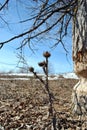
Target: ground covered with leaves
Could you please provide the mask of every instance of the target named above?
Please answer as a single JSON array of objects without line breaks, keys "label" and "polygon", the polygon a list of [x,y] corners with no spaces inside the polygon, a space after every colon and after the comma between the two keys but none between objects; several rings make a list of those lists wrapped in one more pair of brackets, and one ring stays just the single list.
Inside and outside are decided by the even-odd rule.
[{"label": "ground covered with leaves", "polygon": [[[33,78],[29,78],[29,80],[11,80],[13,79],[5,80],[0,80],[0,130],[51,130],[52,126],[52,119],[51,115],[49,118],[48,113],[48,96],[45,90],[43,85],[37,80],[36,80]],[[83,126],[83,122],[73,115],[72,114],[72,110],[71,99],[72,89],[74,85],[78,82],[78,80],[72,79],[67,79],[61,78],[57,80],[50,80],[49,83],[50,89],[53,94],[53,98],[54,106],[56,113],[56,128],[59,130],[80,130]],[[84,129],[82,130],[87,130],[84,126]]]}]

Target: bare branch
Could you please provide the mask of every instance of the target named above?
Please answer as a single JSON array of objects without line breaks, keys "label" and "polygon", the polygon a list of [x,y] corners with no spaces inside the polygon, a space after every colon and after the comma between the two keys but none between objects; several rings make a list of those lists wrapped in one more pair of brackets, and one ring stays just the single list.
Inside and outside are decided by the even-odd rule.
[{"label": "bare branch", "polygon": [[4,4],[0,7],[0,11],[8,4],[9,0],[6,0]]},{"label": "bare branch", "polygon": [[[43,3],[40,8],[39,12],[35,15],[34,15],[30,18],[28,18],[24,20],[20,21],[20,23],[27,22],[31,20],[35,20],[34,21],[33,25],[31,29],[27,29],[29,30],[18,35],[14,36],[7,40],[0,43],[0,48],[2,48],[4,44],[8,43],[12,41],[21,37],[25,36],[28,37],[24,39],[24,43],[18,48],[20,48],[24,46],[32,39],[38,37],[43,34],[47,32],[48,32],[54,28],[52,27],[58,26],[58,23],[61,23],[60,40],[59,40],[62,44],[62,40],[65,35],[66,37],[67,31],[67,29],[70,21],[73,16],[73,9],[76,5],[77,7],[77,2],[78,1],[74,0],[73,1],[69,0],[67,3],[63,0],[60,1],[58,0],[57,1],[52,3],[51,5],[49,2],[49,0],[46,0],[44,3],[42,0]],[[49,26],[43,30],[42,31],[42,28],[40,32],[36,31],[43,26],[44,26],[45,23],[49,23],[50,20],[49,19],[54,17],[54,15],[57,15],[58,19],[57,17],[56,20]],[[66,24],[64,20],[67,15],[70,16],[67,19]],[[4,7],[6,4],[6,2],[7,4],[9,0],[6,0],[5,5],[4,3]],[[32,35],[29,38],[29,36],[31,33]]]}]

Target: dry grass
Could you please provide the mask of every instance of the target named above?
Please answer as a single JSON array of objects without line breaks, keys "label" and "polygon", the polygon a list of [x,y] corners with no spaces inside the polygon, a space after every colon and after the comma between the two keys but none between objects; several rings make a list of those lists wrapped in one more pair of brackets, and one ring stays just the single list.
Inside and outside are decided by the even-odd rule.
[{"label": "dry grass", "polygon": [[[39,81],[32,78],[29,80],[0,80],[0,121],[0,125],[4,127],[5,129],[6,130],[16,130],[16,128],[20,128],[20,130],[28,130],[27,126],[30,125],[36,127],[36,130],[42,129],[40,128],[41,126],[37,124],[42,121],[44,122],[43,124],[45,124],[45,121],[48,122],[49,122],[50,119],[43,119],[43,118],[47,113],[48,100],[46,92],[43,86]],[[56,110],[57,114],[57,118],[60,122],[60,127],[61,129],[64,124],[64,129],[66,126],[67,130],[72,130],[76,129],[77,125],[80,129],[81,125],[81,122],[74,117],[73,119],[73,116],[71,112],[71,96],[73,87],[78,81],[79,80],[71,79],[66,79],[62,78],[64,79],[60,79],[53,81],[49,81],[50,86],[50,90],[51,90],[55,98],[54,99],[54,107]],[[51,129],[49,128],[48,128],[49,130]]]}]

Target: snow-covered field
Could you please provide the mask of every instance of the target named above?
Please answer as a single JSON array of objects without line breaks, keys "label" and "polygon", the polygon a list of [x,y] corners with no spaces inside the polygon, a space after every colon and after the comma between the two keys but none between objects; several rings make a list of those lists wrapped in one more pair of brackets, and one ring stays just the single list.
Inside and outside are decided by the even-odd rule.
[{"label": "snow-covered field", "polygon": [[[29,78],[33,77],[33,74],[29,73],[7,73],[9,74],[5,73],[7,74],[0,74],[0,79],[5,80],[9,80],[9,78],[13,80],[29,80]],[[49,76],[49,80],[56,80],[61,78],[72,79],[78,79],[78,77],[74,74],[76,73],[66,73],[62,74],[56,74],[52,75],[54,74],[50,75]],[[42,77],[42,79],[46,79],[45,78],[44,74],[39,74],[37,75]]]}]

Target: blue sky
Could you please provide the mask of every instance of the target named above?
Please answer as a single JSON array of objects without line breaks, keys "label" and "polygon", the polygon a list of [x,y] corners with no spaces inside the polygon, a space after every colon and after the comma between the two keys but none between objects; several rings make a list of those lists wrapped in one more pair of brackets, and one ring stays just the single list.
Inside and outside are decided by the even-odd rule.
[{"label": "blue sky", "polygon": [[[44,60],[43,53],[43,52],[48,51],[51,53],[51,57],[49,59],[49,68],[52,73],[59,73],[72,72],[73,70],[72,53],[72,33],[70,32],[68,36],[64,39],[64,41],[66,48],[69,52],[66,56],[66,54],[65,50],[64,50],[62,45],[60,44],[56,47],[55,48],[51,48],[51,40],[47,41],[43,40],[45,41],[42,43],[41,42],[37,44],[33,47],[34,51],[34,53],[27,47],[26,46],[23,50],[25,55],[25,58],[28,64],[28,66],[32,66],[35,67],[35,70],[42,73],[41,68],[39,68],[37,63]],[[25,26],[24,24],[20,25],[19,26],[18,21],[22,20],[22,16],[23,18],[27,17],[25,13],[23,12],[22,11],[22,7],[16,8],[13,6],[17,6],[12,4],[11,5],[8,11],[4,17],[10,24],[8,27],[2,20],[2,23],[0,25],[1,26],[0,33],[0,41],[2,41],[6,40],[15,35],[19,34],[19,33],[24,31],[28,26],[31,26],[31,24],[29,25],[26,24]],[[2,49],[0,51],[0,71],[2,72],[15,71],[13,72],[18,71],[17,65],[19,60],[17,57],[20,51],[15,49],[19,46],[19,44],[23,38],[20,39],[18,39],[4,45]],[[22,15],[20,15],[20,13],[21,11]],[[18,10],[19,8],[20,10],[20,11]],[[19,4],[18,6],[20,6]],[[13,9],[14,7],[14,11]],[[12,13],[9,13],[10,12]]]}]

